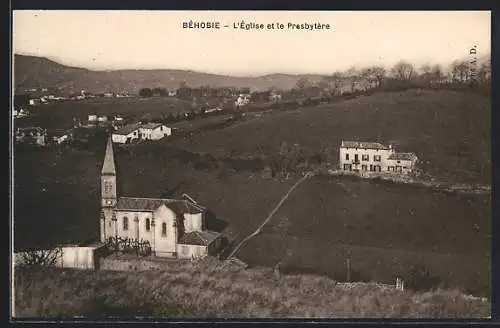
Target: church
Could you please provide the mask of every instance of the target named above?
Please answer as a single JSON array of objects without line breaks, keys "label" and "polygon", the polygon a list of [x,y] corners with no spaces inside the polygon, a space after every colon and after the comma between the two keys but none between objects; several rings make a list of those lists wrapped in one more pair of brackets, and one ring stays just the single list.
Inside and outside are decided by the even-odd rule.
[{"label": "church", "polygon": [[220,234],[212,231],[206,230],[205,221],[206,208],[200,205],[190,198],[186,199],[169,199],[134,197],[118,197],[117,192],[117,178],[112,140],[110,136],[107,143],[101,174],[101,207],[100,230],[100,240],[104,243],[112,237],[130,238],[136,240],[148,241],[151,245],[152,255],[160,257],[183,258],[197,258],[216,253],[220,247],[221,239]]}]

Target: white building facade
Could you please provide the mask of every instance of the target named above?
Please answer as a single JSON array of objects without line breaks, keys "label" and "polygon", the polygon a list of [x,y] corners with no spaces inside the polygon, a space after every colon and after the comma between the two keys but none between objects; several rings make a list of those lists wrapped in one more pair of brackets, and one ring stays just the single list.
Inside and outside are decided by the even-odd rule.
[{"label": "white building facade", "polygon": [[115,143],[121,143],[123,144],[132,142],[132,141],[140,138],[139,126],[137,125],[127,125],[117,130],[112,133],[112,141]]},{"label": "white building facade", "polygon": [[408,174],[415,170],[418,159],[414,153],[400,153],[395,151],[391,145],[387,146],[376,142],[366,142],[342,141],[339,152],[339,163],[340,169],[344,171],[367,172],[392,172]]},{"label": "white building facade", "polygon": [[172,129],[160,123],[144,123],[146,124],[142,124],[139,128],[141,139],[146,140],[159,140],[165,137],[166,136],[170,136],[172,133]]}]

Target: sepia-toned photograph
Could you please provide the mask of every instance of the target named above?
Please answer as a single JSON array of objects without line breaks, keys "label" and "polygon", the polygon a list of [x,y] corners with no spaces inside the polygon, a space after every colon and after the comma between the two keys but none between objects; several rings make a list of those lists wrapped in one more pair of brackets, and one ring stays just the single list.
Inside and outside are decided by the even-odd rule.
[{"label": "sepia-toned photograph", "polygon": [[491,254],[492,226],[491,175],[491,11],[253,11],[13,10],[12,15],[12,95],[10,125],[11,319],[160,319],[179,320],[359,318],[418,319],[487,319],[491,317]]}]

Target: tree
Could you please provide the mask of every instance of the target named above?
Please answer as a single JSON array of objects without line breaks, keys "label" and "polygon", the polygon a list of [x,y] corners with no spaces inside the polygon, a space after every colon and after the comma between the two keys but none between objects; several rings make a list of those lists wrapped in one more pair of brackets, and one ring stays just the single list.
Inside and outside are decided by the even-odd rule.
[{"label": "tree", "polygon": [[296,83],[296,88],[301,90],[309,86],[311,84],[307,77],[301,77]]},{"label": "tree", "polygon": [[372,72],[372,73],[377,83],[377,87],[379,87],[382,85],[387,73],[385,68],[381,66],[374,66],[371,68]]},{"label": "tree", "polygon": [[53,248],[55,249],[39,250],[32,250],[21,253],[20,264],[24,266],[32,266],[43,267],[54,266],[58,263],[58,259],[61,255],[62,249],[60,248]]},{"label": "tree", "polygon": [[477,75],[477,77],[480,83],[486,84],[491,83],[491,62],[489,59],[480,64],[480,66]]},{"label": "tree", "polygon": [[180,99],[184,100],[188,100],[191,96],[192,90],[187,86],[187,82],[185,81],[181,81],[179,85],[179,87],[177,91],[177,97]]},{"label": "tree", "polygon": [[365,82],[366,87],[365,88],[365,92],[375,84],[378,85],[377,80],[377,79],[374,72],[373,67],[366,67],[368,68],[364,68],[360,71],[360,75],[361,79]]},{"label": "tree", "polygon": [[325,80],[329,82],[330,86],[331,85],[333,84],[333,88],[338,89],[340,86],[341,82],[343,78],[343,73],[339,71],[337,71],[332,74],[332,75],[324,77]]},{"label": "tree", "polygon": [[454,60],[451,65],[451,69],[452,79],[457,82],[460,83],[465,83],[469,81],[471,76],[471,68],[470,63],[465,60]]},{"label": "tree", "polygon": [[413,65],[413,64],[404,61],[400,61],[392,68],[392,72],[397,79],[404,81],[408,81],[412,79],[414,74],[415,69]]},{"label": "tree", "polygon": [[152,92],[153,96],[168,96],[168,92],[167,92],[166,88],[158,87],[154,88],[153,87]]},{"label": "tree", "polygon": [[421,75],[429,75],[431,73],[432,69],[432,68],[429,64],[425,64],[423,65],[419,68],[419,70]]},{"label": "tree", "polygon": [[351,66],[346,72],[345,75],[348,76],[352,77],[357,76],[357,70],[355,66]]},{"label": "tree", "polygon": [[143,98],[151,97],[153,96],[153,92],[152,89],[148,88],[141,88],[139,92],[139,96]]},{"label": "tree", "polygon": [[431,75],[434,81],[438,83],[443,79],[444,75],[443,68],[438,64],[437,64],[433,66],[431,70]]}]

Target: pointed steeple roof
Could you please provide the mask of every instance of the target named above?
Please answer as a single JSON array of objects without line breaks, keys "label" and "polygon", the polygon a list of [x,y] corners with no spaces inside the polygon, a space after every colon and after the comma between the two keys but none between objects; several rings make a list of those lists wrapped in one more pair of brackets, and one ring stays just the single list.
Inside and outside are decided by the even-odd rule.
[{"label": "pointed steeple roof", "polygon": [[116,173],[115,165],[114,160],[113,146],[111,136],[110,136],[107,143],[104,161],[102,169],[101,174],[108,174],[115,175]]}]

